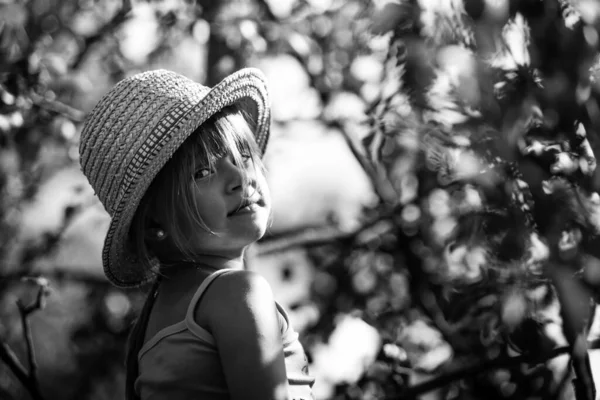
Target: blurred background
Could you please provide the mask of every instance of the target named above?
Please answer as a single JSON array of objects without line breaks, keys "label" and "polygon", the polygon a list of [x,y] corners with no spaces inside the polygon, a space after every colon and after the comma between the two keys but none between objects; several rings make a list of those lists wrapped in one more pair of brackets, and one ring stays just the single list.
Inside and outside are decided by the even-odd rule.
[{"label": "blurred background", "polygon": [[109,219],[78,166],[78,139],[85,115],[114,83],[137,72],[165,67],[210,86],[241,67],[256,66],[266,74],[270,88],[273,120],[270,145],[265,158],[273,200],[274,222],[266,237],[249,250],[248,265],[270,280],[277,300],[288,309],[307,351],[317,399],[387,399],[420,397],[430,399],[525,398],[593,399],[597,324],[595,312],[600,273],[598,174],[594,154],[600,113],[596,75],[600,6],[594,1],[540,0],[221,0],[0,0],[0,399],[123,399],[125,339],[144,298],[144,290],[118,290],[105,281],[100,254]]}]

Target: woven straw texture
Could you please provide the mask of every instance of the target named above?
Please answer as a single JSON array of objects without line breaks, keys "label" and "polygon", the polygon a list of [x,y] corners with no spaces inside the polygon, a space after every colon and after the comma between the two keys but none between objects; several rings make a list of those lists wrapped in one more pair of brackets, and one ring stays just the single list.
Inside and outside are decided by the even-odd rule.
[{"label": "woven straw texture", "polygon": [[105,241],[102,255],[104,271],[110,282],[119,287],[134,287],[142,285],[152,278],[152,272],[145,269],[134,254],[127,249],[127,237],[133,216],[144,194],[159,171],[192,132],[213,115],[224,107],[239,102],[247,102],[253,112],[256,123],[255,136],[261,151],[265,150],[269,135],[270,113],[267,89],[263,73],[256,69],[246,68],[232,74],[211,89],[173,72],[165,70],[158,70],[141,73],[122,80],[105,95],[86,118],[80,140],[80,162],[83,171],[100,200],[111,217],[111,221]]}]

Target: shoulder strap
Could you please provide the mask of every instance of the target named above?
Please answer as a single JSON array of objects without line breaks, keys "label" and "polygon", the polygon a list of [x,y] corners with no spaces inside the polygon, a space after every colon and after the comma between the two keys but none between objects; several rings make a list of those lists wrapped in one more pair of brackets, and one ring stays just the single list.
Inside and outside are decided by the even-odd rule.
[{"label": "shoulder strap", "polygon": [[232,270],[228,269],[221,269],[214,272],[207,277],[201,284],[198,288],[191,301],[188,307],[186,315],[186,320],[192,319],[193,321],[195,309],[201,298],[212,282],[218,277],[225,273],[226,273]]},{"label": "shoulder strap", "polygon": [[214,272],[206,278],[198,288],[189,305],[186,315],[185,322],[189,330],[193,332],[198,337],[209,343],[214,345],[214,340],[211,334],[195,322],[195,310],[203,295],[214,280],[224,274],[233,271],[232,269],[221,269]]},{"label": "shoulder strap", "polygon": [[142,357],[142,356],[159,343],[163,339],[168,336],[176,334],[185,330],[186,328],[185,321],[181,321],[177,323],[166,327],[162,329],[158,332],[144,344],[138,353],[138,362]]}]

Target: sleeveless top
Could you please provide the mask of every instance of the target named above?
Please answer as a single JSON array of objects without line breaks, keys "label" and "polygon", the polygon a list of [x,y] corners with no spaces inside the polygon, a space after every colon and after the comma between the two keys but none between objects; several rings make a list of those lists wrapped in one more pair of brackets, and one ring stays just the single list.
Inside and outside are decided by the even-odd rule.
[{"label": "sleeveless top", "polygon": [[[186,313],[185,320],[162,329],[145,343],[138,354],[139,375],[135,382],[135,391],[142,400],[166,399],[171,400],[199,399],[208,400],[224,400],[230,397],[215,341],[212,335],[194,321],[194,311],[203,294],[216,278],[232,270],[222,269],[211,274],[202,283],[194,295]],[[282,307],[276,303],[283,346],[289,391],[289,398],[295,400],[313,400],[312,389],[315,378],[309,375],[307,359],[297,334],[289,323],[288,315]]]}]

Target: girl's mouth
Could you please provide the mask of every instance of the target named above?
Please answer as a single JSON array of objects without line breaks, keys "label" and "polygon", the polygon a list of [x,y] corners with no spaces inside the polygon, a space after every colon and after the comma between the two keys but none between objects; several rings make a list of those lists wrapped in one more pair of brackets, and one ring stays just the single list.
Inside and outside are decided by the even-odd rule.
[{"label": "girl's mouth", "polygon": [[254,211],[260,201],[261,200],[248,199],[244,199],[241,204],[232,211],[227,214],[228,218],[229,216],[233,216],[235,215]]}]

